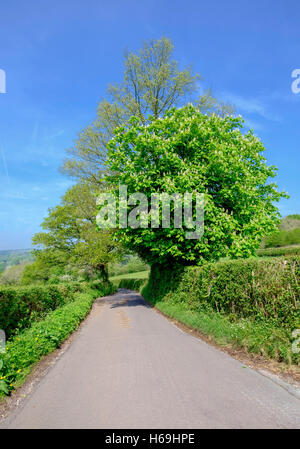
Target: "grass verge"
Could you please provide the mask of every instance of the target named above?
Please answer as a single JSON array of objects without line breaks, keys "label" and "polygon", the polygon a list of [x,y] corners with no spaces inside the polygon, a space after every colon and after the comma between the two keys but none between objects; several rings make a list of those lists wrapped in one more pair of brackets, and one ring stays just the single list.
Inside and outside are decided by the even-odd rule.
[{"label": "grass verge", "polygon": [[149,270],[146,270],[144,271],[132,273],[128,273],[116,276],[114,276],[110,277],[110,282],[119,281],[123,279],[148,279],[149,275]]},{"label": "grass verge", "polygon": [[293,353],[292,344],[293,340],[291,330],[280,326],[272,320],[256,320],[249,318],[239,318],[223,313],[217,312],[204,303],[198,305],[198,310],[191,310],[188,304],[183,300],[179,303],[177,298],[173,292],[173,301],[171,292],[167,299],[157,300],[157,295],[147,294],[149,290],[149,285],[145,286],[145,280],[137,279],[125,279],[120,282],[120,287],[138,291],[142,293],[147,301],[165,315],[185,325],[189,328],[197,331],[213,340],[219,346],[229,348],[240,349],[248,353],[259,355],[267,359],[279,362],[283,362],[288,366],[295,365],[299,365],[300,361],[299,354]]},{"label": "grass verge", "polygon": [[146,300],[167,315],[190,327],[201,332],[214,339],[219,345],[230,345],[234,348],[239,348],[248,352],[260,355],[276,362],[283,362],[288,366],[292,365],[300,366],[300,354],[295,351],[296,338],[294,332],[300,328],[299,297],[300,292],[299,287],[300,261],[299,256],[288,256],[290,257],[237,260],[207,264],[200,267],[169,267],[153,266],[150,275],[148,283],[142,287],[142,294]]},{"label": "grass verge", "polygon": [[168,302],[156,302],[155,307],[167,316],[184,324],[190,328],[201,332],[210,337],[219,345],[224,347],[230,345],[234,348],[239,348],[245,350],[250,353],[258,354],[270,359],[280,362],[284,362],[288,365],[300,363],[298,355],[292,352],[292,347],[291,336],[287,330],[276,327],[272,323],[262,322],[255,322],[248,319],[241,319],[231,323],[230,318],[212,310],[204,310],[194,311],[188,310],[184,304],[180,304]]}]

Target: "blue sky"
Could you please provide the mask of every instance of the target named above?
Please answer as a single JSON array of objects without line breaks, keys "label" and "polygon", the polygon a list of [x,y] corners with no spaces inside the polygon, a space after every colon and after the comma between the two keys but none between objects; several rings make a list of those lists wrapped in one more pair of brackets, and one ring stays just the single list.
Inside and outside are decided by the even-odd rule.
[{"label": "blue sky", "polygon": [[281,214],[300,213],[299,183],[300,153],[300,94],[292,94],[291,87],[293,70],[300,67],[300,41],[299,37],[300,7],[299,1],[247,1],[149,0],[105,1],[81,0],[12,1],[1,3],[0,24],[0,68],[6,72],[6,94],[0,94],[0,249],[27,248],[31,246],[31,236],[39,230],[39,226],[49,207],[55,206],[72,181],[58,172],[64,158],[66,148],[71,147],[78,132],[94,118],[98,101],[104,97],[107,84],[120,81],[123,73],[123,49],[137,50],[145,39],[158,38],[165,34],[175,42],[175,56],[182,66],[189,64],[204,78],[202,86],[212,88],[217,97],[234,102],[247,123],[263,141],[267,150],[265,154],[269,163],[278,166],[277,182],[280,188],[288,192],[292,198],[280,202]]}]

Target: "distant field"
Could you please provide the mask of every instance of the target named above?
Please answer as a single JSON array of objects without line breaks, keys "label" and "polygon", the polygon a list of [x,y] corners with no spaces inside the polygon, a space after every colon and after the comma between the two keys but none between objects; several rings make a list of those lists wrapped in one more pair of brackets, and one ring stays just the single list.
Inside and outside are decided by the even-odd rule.
[{"label": "distant field", "polygon": [[290,255],[288,254],[293,255],[300,254],[300,245],[293,245],[289,246],[285,246],[273,248],[269,248],[261,249],[257,251],[257,255],[260,257],[265,257],[269,256],[272,257]]},{"label": "distant field", "polygon": [[145,271],[142,271],[133,273],[129,273],[110,277],[111,282],[112,281],[124,279],[147,279],[149,276],[149,270]]},{"label": "distant field", "polygon": [[20,264],[23,262],[29,262],[33,261],[33,257],[30,249],[26,249],[24,250],[0,250],[0,272],[4,271],[6,268]]}]

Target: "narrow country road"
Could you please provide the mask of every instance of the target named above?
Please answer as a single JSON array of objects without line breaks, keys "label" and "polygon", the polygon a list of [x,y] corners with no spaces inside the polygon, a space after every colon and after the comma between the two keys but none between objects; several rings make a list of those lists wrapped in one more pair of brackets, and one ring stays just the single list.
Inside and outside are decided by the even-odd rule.
[{"label": "narrow country road", "polygon": [[189,428],[300,428],[300,401],[292,394],[268,378],[254,371],[226,354],[182,331],[146,304],[141,296],[134,292],[122,290],[117,294],[96,301],[91,313],[67,349],[34,388],[27,398],[0,424],[4,428]]}]

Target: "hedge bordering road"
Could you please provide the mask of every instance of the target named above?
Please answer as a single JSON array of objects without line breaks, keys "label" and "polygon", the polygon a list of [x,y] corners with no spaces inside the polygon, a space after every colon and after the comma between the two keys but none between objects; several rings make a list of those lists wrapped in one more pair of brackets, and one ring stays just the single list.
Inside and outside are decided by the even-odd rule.
[{"label": "hedge bordering road", "polygon": [[103,296],[113,293],[116,289],[110,284],[98,284],[93,285],[87,285],[82,293],[75,293],[72,301],[62,306],[51,312],[41,321],[34,322],[30,328],[26,329],[7,342],[5,354],[0,354],[0,392],[8,394],[17,386],[21,385],[31,370],[32,366],[44,356],[56,349],[69,335],[77,329],[80,323],[86,316],[89,312],[96,297]]}]

